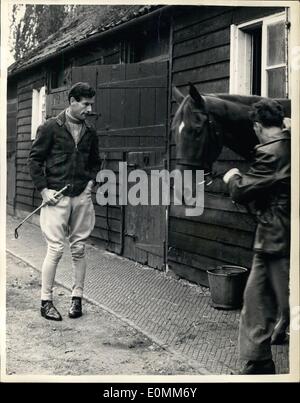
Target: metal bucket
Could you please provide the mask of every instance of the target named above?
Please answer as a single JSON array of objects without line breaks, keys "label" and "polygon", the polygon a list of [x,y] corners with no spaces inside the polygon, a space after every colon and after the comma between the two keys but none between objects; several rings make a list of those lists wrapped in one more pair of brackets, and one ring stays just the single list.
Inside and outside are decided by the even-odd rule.
[{"label": "metal bucket", "polygon": [[213,307],[219,309],[237,309],[241,307],[243,302],[243,295],[248,275],[248,269],[239,266],[225,265],[207,271],[211,295],[211,302]]}]

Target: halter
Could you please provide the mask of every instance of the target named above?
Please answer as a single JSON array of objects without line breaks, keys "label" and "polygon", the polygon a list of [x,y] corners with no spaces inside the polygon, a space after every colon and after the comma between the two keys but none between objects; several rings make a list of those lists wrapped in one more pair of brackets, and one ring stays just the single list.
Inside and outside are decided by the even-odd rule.
[{"label": "halter", "polygon": [[[225,171],[214,174],[210,171],[211,172],[204,173],[204,176],[211,175],[211,180],[207,183],[205,178],[203,182],[199,183],[201,184],[203,183],[207,186],[210,186],[214,181],[215,179],[222,178],[225,174],[227,171],[226,169]],[[216,136],[219,136],[223,134],[221,132],[217,130],[217,127],[215,122],[212,118],[210,113],[208,111],[206,114],[208,120],[209,130],[209,134],[210,132],[211,134],[214,129],[215,131]],[[248,203],[244,204],[244,206],[246,209],[250,217],[256,222],[255,216],[251,210],[251,209]],[[237,211],[240,211],[237,203],[233,202],[234,206],[236,207]],[[244,221],[248,224],[248,223],[245,219]]]},{"label": "halter", "polygon": [[[207,120],[208,128],[208,136],[211,138],[215,137],[220,139],[221,135],[222,137],[222,133],[218,128],[218,126],[213,118],[212,114],[206,111],[207,109],[205,106],[205,111],[201,112],[206,116]],[[192,99],[193,101],[193,99],[189,94],[184,97],[184,98],[176,112],[173,119],[173,123],[176,120],[181,113],[188,99]],[[212,184],[214,179],[224,175],[225,173],[214,174],[211,171],[204,173],[204,176],[210,176],[208,183],[206,179],[204,181],[205,185],[208,186]],[[195,166],[197,164],[191,164],[189,161],[189,165],[193,165]],[[195,112],[195,109],[191,111]]]},{"label": "halter", "polygon": [[[213,119],[213,115],[209,112],[207,110],[207,104],[205,99],[204,97],[205,107],[205,111],[203,114],[207,117],[208,131],[210,138],[215,137],[219,138],[224,134],[219,130],[215,120]],[[215,174],[211,171],[204,173],[204,176],[210,176],[210,178],[208,182],[207,183],[205,178],[204,182],[206,186],[210,186],[216,178],[223,177],[223,175],[224,175],[226,171],[225,171],[221,173]]]}]

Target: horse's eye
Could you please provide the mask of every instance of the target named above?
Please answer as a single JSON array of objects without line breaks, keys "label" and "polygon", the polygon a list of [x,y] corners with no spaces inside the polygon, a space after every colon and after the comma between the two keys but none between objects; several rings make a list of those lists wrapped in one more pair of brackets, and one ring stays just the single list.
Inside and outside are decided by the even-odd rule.
[{"label": "horse's eye", "polygon": [[182,121],[180,125],[179,126],[179,134],[180,134],[185,125],[183,121]]}]

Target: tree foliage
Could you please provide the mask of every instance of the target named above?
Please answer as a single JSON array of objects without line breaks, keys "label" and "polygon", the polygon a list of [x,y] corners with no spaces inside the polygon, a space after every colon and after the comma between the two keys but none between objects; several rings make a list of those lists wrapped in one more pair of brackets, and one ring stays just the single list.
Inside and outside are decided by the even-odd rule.
[{"label": "tree foliage", "polygon": [[37,5],[27,4],[25,7],[25,11],[22,17],[18,19],[18,16],[21,12],[22,5],[14,4],[12,10],[12,14],[11,31],[14,49],[14,57],[16,61],[23,57],[27,53],[36,47],[62,26],[66,17],[73,10],[69,10],[69,6],[59,5]]},{"label": "tree foliage", "polygon": [[52,34],[59,33],[59,28],[65,28],[69,25],[75,24],[79,21],[90,21],[94,27],[104,24],[108,24],[118,16],[118,19],[122,19],[130,10],[134,11],[135,8],[141,7],[137,5],[128,6],[120,5],[42,5],[27,4],[27,5],[14,4],[12,9],[11,28],[11,42],[14,49],[14,57],[16,61],[22,58],[29,52],[37,47],[45,40],[49,38]]}]

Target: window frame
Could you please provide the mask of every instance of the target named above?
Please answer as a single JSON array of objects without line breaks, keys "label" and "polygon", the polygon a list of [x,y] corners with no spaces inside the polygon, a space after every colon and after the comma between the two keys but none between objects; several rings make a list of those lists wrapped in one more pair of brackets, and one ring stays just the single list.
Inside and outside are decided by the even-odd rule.
[{"label": "window frame", "polygon": [[35,140],[36,136],[37,128],[45,121],[46,117],[46,87],[45,85],[38,89],[34,88],[32,91],[32,103],[31,126],[31,140]]},{"label": "window frame", "polygon": [[[262,30],[262,53],[261,58],[262,62],[261,69],[261,96],[267,96],[268,86],[267,75],[267,71],[276,68],[285,66],[285,94],[287,98],[290,91],[289,87],[288,70],[289,66],[288,57],[288,50],[286,45],[285,48],[285,63],[283,63],[267,67],[267,27],[280,21],[287,22],[287,12],[281,12],[268,16],[253,20],[240,24],[232,24],[230,28],[230,79],[229,92],[245,95],[252,95],[252,42],[251,33],[247,32],[247,30],[255,29],[255,27],[261,26]],[[286,40],[286,33],[285,35],[285,42]]]},{"label": "window frame", "polygon": [[[276,15],[266,18],[262,26],[262,90],[262,95],[267,97],[268,91],[268,78],[267,71],[282,67],[285,67],[285,75],[288,68],[288,62],[286,52],[286,43],[285,46],[285,62],[276,65],[268,66],[267,63],[268,52],[267,43],[267,30],[269,26],[282,21],[285,22],[286,18],[285,12],[280,14]],[[288,92],[287,76],[285,79],[285,96],[288,96]],[[285,41],[286,39],[286,33],[285,35]],[[286,27],[285,30],[286,32]]]}]

